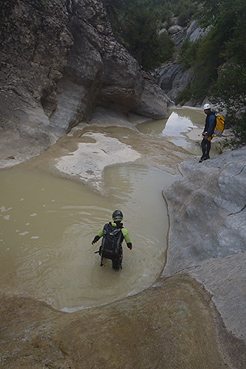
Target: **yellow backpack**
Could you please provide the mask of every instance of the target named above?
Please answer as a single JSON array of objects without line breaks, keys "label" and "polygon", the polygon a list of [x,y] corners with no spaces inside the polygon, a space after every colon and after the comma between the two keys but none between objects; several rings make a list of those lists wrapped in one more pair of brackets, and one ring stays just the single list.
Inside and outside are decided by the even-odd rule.
[{"label": "yellow backpack", "polygon": [[224,130],[225,126],[225,120],[224,116],[223,116],[219,114],[217,114],[216,117],[216,123],[214,131],[214,135],[217,136],[221,136]]}]

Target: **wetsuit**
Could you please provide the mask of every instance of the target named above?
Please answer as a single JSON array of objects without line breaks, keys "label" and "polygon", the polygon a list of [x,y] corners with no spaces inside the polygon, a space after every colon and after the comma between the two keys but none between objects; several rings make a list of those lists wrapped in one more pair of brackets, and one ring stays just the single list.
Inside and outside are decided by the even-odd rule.
[{"label": "wetsuit", "polygon": [[[124,228],[122,223],[120,222],[109,222],[102,228],[94,238],[92,242],[92,244],[93,244],[99,240],[104,234],[105,227],[109,224],[110,225],[116,229],[120,229],[121,231],[120,245],[119,250],[119,254],[115,256],[112,260],[113,268],[117,270],[118,270],[121,265],[122,259],[122,253],[123,255],[122,248],[122,243],[124,239],[129,249],[132,249],[132,245],[129,234],[126,228]],[[101,256],[101,248],[100,246],[99,253]],[[107,256],[104,256],[103,254],[103,256],[107,258]]]},{"label": "wetsuit", "polygon": [[202,147],[202,158],[209,158],[209,154],[211,146],[211,141],[213,137],[215,128],[216,118],[215,113],[211,111],[207,114],[205,124],[203,135],[205,135],[206,133],[207,139],[203,138],[201,145]]}]

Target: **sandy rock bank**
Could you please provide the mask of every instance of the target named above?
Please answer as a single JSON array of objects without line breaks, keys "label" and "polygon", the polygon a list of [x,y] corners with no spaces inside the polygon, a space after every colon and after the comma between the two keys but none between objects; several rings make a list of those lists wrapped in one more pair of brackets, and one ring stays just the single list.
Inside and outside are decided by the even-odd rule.
[{"label": "sandy rock bank", "polygon": [[[15,368],[32,368],[36,369],[51,368],[74,369],[95,368],[130,369],[134,368],[143,369],[172,369],[176,368],[203,369],[228,368],[231,359],[224,354],[226,346],[224,340],[220,341],[214,331],[214,320],[216,316],[208,296],[204,290],[188,277],[177,276],[166,281],[159,281],[151,288],[135,296],[102,307],[90,309],[71,314],[61,313],[50,308],[45,304],[30,299],[1,296],[0,313],[1,345],[0,364],[4,369]],[[234,356],[238,356],[237,346],[234,352]],[[219,343],[221,350],[217,350]]]}]

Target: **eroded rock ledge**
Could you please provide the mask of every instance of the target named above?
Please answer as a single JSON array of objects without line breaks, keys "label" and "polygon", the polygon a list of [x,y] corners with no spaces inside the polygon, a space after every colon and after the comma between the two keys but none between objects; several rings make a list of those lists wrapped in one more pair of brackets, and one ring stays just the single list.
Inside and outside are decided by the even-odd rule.
[{"label": "eroded rock ledge", "polygon": [[188,274],[203,284],[211,294],[216,307],[221,315],[227,330],[236,337],[246,342],[246,321],[245,317],[246,305],[246,201],[245,194],[246,184],[246,147],[222,154],[200,164],[196,160],[180,163],[180,168],[183,178],[172,185],[164,192],[168,203],[170,218],[169,248],[167,255],[167,263],[163,275],[165,277],[176,274]]},{"label": "eroded rock ledge", "polygon": [[0,6],[0,41],[1,45],[0,68],[0,105],[1,159],[6,158],[24,160],[40,153],[80,122],[89,122],[92,112],[99,106],[108,107],[127,114],[131,112],[153,118],[159,118],[167,116],[168,99],[159,86],[155,84],[149,75],[144,74],[136,61],[114,38],[101,0],[90,1],[86,0],[51,0],[47,1],[37,0],[28,1],[22,0],[2,0]]}]

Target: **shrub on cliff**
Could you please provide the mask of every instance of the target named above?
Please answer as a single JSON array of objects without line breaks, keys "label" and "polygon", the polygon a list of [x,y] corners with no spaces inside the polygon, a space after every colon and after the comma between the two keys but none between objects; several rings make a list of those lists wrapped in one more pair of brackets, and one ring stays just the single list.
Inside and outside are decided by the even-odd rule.
[{"label": "shrub on cliff", "polygon": [[192,97],[201,101],[207,96],[213,97],[213,101],[218,104],[227,111],[226,121],[227,127],[232,129],[235,135],[235,139],[231,143],[237,146],[246,144],[246,110],[245,112],[246,101],[246,5],[245,0],[206,0],[203,4],[203,6],[197,15],[200,21],[201,26],[205,28],[209,27],[209,32],[203,39],[195,43],[184,42],[180,52],[179,61],[183,63],[186,68],[191,67],[193,68],[194,79],[184,92],[180,93],[177,103],[180,102],[186,96]]},{"label": "shrub on cliff", "polygon": [[210,0],[205,2],[206,18],[201,18],[202,22],[205,26],[213,23],[218,36],[222,40],[222,45],[219,56],[220,60],[220,66],[218,69],[218,76],[210,93],[216,102],[226,109],[227,113],[227,127],[232,129],[236,138],[230,142],[233,146],[246,145],[246,52],[246,5],[245,0],[234,0],[212,1]]},{"label": "shrub on cliff", "polygon": [[151,70],[168,60],[172,57],[174,50],[174,43],[168,33],[160,33],[158,32],[162,23],[172,15],[167,9],[166,13],[162,2],[157,0],[141,0],[129,1],[107,0],[106,6],[114,33],[118,39],[129,51],[143,67],[146,71]]}]

